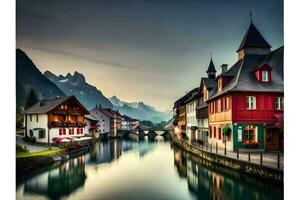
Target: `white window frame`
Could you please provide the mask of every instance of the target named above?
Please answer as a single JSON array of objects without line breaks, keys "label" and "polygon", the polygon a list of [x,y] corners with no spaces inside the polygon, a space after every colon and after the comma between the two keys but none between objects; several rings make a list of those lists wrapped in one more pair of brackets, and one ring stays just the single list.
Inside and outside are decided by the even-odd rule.
[{"label": "white window frame", "polygon": [[268,71],[264,70],[262,72],[262,81],[264,82],[268,82],[269,80],[269,76]]},{"label": "white window frame", "polygon": [[254,96],[247,96],[247,109],[252,110],[256,109],[256,97]]},{"label": "white window frame", "polygon": [[282,97],[276,97],[275,100],[275,109],[278,110],[283,110],[284,106],[284,98]]}]

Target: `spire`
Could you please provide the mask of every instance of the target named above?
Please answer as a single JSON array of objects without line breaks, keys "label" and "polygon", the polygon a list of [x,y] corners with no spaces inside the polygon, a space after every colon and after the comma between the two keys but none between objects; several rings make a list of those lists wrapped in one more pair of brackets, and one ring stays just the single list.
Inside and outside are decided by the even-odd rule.
[{"label": "spire", "polygon": [[252,22],[252,11],[250,15],[251,17],[251,22],[249,27],[238,49],[237,48],[237,52],[246,47],[255,47],[268,49],[271,47],[267,41],[264,38],[254,25]]},{"label": "spire", "polygon": [[208,78],[214,79],[215,77],[216,71],[212,58],[212,52],[211,54],[211,58],[207,71],[206,71],[208,75]]}]

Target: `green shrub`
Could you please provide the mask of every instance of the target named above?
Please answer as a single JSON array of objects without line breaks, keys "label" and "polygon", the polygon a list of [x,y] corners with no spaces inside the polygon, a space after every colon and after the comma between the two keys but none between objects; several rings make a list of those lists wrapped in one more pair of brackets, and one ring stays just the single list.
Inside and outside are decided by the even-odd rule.
[{"label": "green shrub", "polygon": [[229,136],[231,132],[231,128],[227,125],[223,127],[223,131],[224,135]]},{"label": "green shrub", "polygon": [[28,151],[27,147],[22,145],[16,144],[16,153],[24,153],[28,152]]}]

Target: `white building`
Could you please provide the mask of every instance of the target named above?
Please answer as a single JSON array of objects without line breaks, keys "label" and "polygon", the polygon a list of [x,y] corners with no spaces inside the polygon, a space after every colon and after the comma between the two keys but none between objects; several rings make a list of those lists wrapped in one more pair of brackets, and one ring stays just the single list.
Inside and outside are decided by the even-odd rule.
[{"label": "white building", "polygon": [[47,143],[53,143],[53,138],[64,138],[68,137],[75,138],[84,136],[85,130],[84,115],[89,113],[88,112],[85,107],[73,96],[66,96],[53,99],[49,99],[40,101],[26,110],[25,113],[25,134],[30,137],[36,139],[36,142]]},{"label": "white building", "polygon": [[198,133],[198,121],[196,115],[196,109],[199,103],[200,95],[199,87],[193,90],[193,92],[190,97],[185,101],[186,115],[186,131],[189,141],[196,141]]},{"label": "white building", "polygon": [[90,114],[91,114],[98,120],[97,125],[97,131],[101,136],[101,134],[105,134],[110,132],[110,117],[105,113],[101,107],[96,106],[96,107],[91,110],[90,109]]}]

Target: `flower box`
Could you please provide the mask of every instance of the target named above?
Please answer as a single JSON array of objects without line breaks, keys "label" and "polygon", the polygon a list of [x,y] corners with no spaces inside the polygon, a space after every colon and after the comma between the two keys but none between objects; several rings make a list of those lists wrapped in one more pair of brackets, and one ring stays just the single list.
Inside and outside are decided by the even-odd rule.
[{"label": "flower box", "polygon": [[243,145],[247,148],[257,148],[259,146],[259,142],[258,141],[254,141],[254,142],[246,140],[246,141],[243,142]]}]

